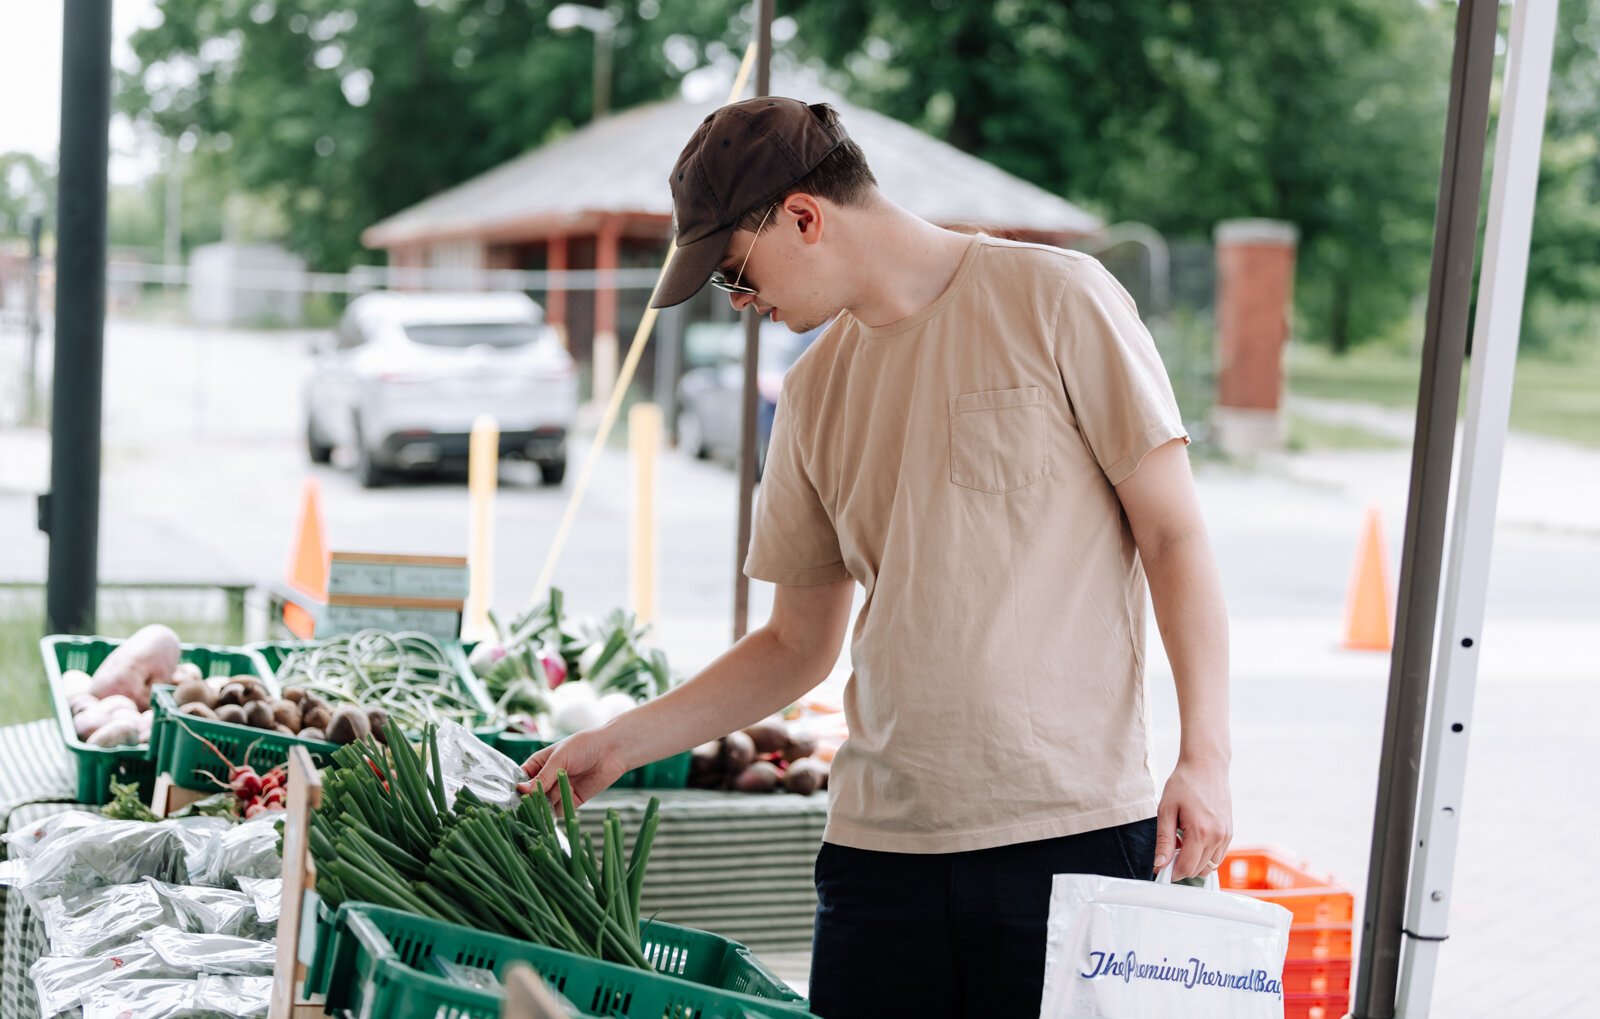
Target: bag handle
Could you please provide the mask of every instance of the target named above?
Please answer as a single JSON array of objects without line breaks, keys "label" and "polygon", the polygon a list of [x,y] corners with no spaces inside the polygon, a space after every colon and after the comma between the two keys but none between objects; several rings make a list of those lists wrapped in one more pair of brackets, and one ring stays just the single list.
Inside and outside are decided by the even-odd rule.
[{"label": "bag handle", "polygon": [[[1155,879],[1155,883],[1159,885],[1173,885],[1172,872],[1177,857],[1175,853],[1173,858],[1164,866]],[[1220,891],[1220,884],[1216,870],[1211,870],[1204,878],[1203,889],[1211,891]]]}]

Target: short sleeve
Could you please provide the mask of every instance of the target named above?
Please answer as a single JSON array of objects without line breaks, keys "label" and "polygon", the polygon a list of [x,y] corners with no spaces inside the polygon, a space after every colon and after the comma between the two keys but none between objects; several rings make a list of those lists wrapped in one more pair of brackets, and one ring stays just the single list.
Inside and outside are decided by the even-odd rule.
[{"label": "short sleeve", "polygon": [[800,438],[804,427],[804,412],[787,387],[777,406],[756,507],[751,546],[743,569],[748,577],[783,585],[810,586],[845,579],[850,576],[844,564],[835,527],[807,471]]},{"label": "short sleeve", "polygon": [[1114,486],[1130,477],[1148,452],[1176,438],[1188,439],[1170,381],[1149,331],[1140,320],[1135,303],[1124,287],[1095,259],[1084,257],[1072,271],[1063,288],[1056,323],[1057,360],[1079,429],[1108,480]]}]

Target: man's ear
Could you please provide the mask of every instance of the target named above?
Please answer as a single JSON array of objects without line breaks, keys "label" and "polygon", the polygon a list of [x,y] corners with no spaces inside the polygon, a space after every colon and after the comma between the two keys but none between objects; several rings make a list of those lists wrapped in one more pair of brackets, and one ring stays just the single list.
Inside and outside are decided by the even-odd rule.
[{"label": "man's ear", "polygon": [[808,244],[814,244],[820,241],[824,227],[824,210],[821,202],[813,196],[805,193],[794,193],[787,198],[783,207],[785,212],[793,216],[802,241]]}]

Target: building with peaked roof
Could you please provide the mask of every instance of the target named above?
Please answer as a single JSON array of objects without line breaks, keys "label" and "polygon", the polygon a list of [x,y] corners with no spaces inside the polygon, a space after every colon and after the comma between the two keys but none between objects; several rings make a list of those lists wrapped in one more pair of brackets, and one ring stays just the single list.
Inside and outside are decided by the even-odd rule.
[{"label": "building with peaked roof", "polygon": [[[606,117],[374,224],[362,234],[366,246],[386,251],[391,265],[399,268],[572,270],[658,268],[671,235],[671,199],[666,180],[683,144],[718,103],[675,99],[644,105]],[[1101,220],[1067,201],[903,123],[825,95],[839,110],[846,128],[865,153],[886,196],[932,222],[1060,244],[1100,229]],[[580,358],[588,353],[593,337],[638,323],[649,292],[636,287],[622,290],[553,290],[544,295],[548,320],[561,327]],[[688,309],[690,317],[707,317],[711,300],[703,293]]]}]

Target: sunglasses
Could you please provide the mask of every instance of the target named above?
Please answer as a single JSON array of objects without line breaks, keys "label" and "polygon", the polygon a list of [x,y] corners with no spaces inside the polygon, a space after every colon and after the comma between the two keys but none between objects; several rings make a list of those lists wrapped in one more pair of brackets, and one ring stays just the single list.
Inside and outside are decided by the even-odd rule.
[{"label": "sunglasses", "polygon": [[[730,281],[722,270],[714,271],[711,275],[709,281],[712,286],[726,293],[753,296],[757,295],[758,290],[740,282],[745,267],[753,250],[755,240],[753,239],[744,259],[741,263],[736,277]],[[760,234],[775,207],[768,209],[756,231],[755,239],[759,239]]]}]

